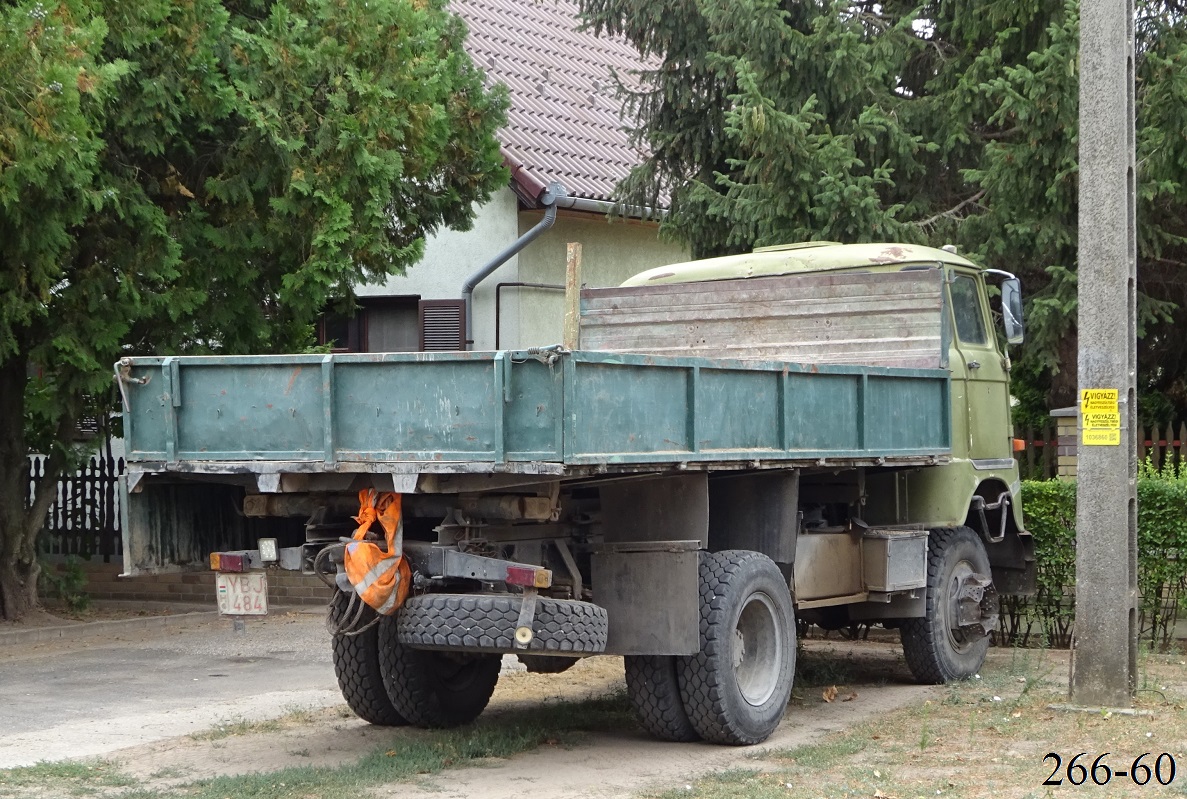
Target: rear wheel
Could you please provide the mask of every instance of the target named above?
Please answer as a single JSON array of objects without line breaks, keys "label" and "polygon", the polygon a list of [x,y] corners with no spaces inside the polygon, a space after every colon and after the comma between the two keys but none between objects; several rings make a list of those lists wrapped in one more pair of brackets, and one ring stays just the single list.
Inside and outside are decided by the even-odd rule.
[{"label": "rear wheel", "polygon": [[[406,725],[407,721],[394,707],[388,696],[383,681],[379,658],[378,627],[374,623],[375,611],[364,605],[353,629],[371,625],[357,636],[340,633],[332,636],[332,656],[335,674],[347,705],[362,719],[376,725],[393,726]],[[359,605],[364,603],[355,597],[353,607],[350,594],[336,591],[329,606],[329,623],[332,629],[341,629],[348,616],[353,620]]]},{"label": "rear wheel", "polygon": [[925,617],[901,620],[900,632],[905,658],[912,673],[920,683],[937,684],[972,677],[982,668],[989,645],[988,633],[997,625],[997,597],[991,583],[991,569],[985,548],[980,538],[968,527],[934,529],[929,534],[928,580]]},{"label": "rear wheel", "polygon": [[486,708],[499,676],[502,657],[498,655],[413,649],[398,640],[396,619],[385,616],[379,623],[379,645],[383,682],[392,705],[410,723],[418,727],[438,728],[458,726],[474,720]]},{"label": "rear wheel", "polygon": [[628,695],[640,724],[650,734],[662,740],[678,742],[688,742],[700,740],[700,736],[688,717],[680,692],[677,671],[677,658],[673,656],[636,655],[624,657],[626,686]]},{"label": "rear wheel", "polygon": [[677,659],[680,691],[689,720],[699,735],[710,742],[737,745],[755,744],[767,739],[780,723],[792,691],[795,661],[795,626],[793,606],[787,582],[773,561],[764,555],[750,551],[735,550],[700,554],[700,615],[701,651],[695,656]]}]

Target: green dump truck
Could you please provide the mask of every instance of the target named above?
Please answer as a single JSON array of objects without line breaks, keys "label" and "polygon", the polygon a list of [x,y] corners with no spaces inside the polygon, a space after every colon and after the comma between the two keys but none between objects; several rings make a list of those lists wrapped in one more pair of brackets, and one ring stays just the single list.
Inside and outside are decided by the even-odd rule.
[{"label": "green dump truck", "polygon": [[[979,670],[998,619],[998,596],[1034,590],[1033,544],[1023,525],[1010,425],[1007,342],[1021,341],[1019,281],[943,250],[910,246],[811,243],[668,266],[642,273],[620,287],[581,292],[580,346],[489,352],[328,354],[284,356],[125,358],[116,367],[125,404],[124,573],[217,566],[220,607],[232,616],[264,612],[260,598],[269,568],[313,570],[333,587],[334,665],[346,702],[372,724],[446,726],[469,722],[485,709],[505,654],[518,654],[532,671],[560,671],[584,655],[624,655],[628,692],[644,728],[661,739],[747,745],[767,739],[781,720],[792,690],[797,621],[835,628],[868,621],[899,629],[907,662],[918,680],[935,683],[968,677]],[[375,551],[401,557],[400,609],[386,616],[359,599],[367,585],[344,567],[362,497],[399,497],[399,526]]]}]

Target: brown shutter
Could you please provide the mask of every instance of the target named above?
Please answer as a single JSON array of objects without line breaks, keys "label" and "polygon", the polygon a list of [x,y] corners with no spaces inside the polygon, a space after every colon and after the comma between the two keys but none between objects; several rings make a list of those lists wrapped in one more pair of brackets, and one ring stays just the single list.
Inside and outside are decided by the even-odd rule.
[{"label": "brown shutter", "polygon": [[419,304],[420,330],[420,351],[453,351],[465,349],[465,300],[421,300]]}]

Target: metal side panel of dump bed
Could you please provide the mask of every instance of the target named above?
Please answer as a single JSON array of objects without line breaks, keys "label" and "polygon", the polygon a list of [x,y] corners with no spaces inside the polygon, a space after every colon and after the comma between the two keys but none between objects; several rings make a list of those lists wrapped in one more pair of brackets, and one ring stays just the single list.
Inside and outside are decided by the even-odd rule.
[{"label": "metal side panel of dump bed", "polygon": [[916,461],[947,454],[950,448],[949,387],[947,370],[837,365],[812,365],[586,351],[560,352],[477,352],[139,358],[123,361],[124,425],[129,463],[133,471],[258,471],[266,462],[311,471],[376,471],[385,464],[417,464],[417,471],[528,471],[555,474],[621,465],[674,463],[710,469],[714,463],[835,461],[880,459]]}]

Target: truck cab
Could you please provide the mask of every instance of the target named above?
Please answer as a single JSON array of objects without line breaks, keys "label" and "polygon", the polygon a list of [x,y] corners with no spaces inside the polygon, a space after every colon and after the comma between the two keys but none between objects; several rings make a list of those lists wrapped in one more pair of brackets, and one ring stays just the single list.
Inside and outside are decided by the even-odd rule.
[{"label": "truck cab", "polygon": [[[1013,454],[1008,345],[1023,341],[1021,295],[1018,278],[1003,271],[983,268],[952,250],[902,244],[841,244],[833,242],[805,242],[759,248],[752,252],[653,268],[629,278],[622,286],[650,286],[688,282],[740,280],[783,275],[866,273],[941,270],[943,277],[943,365],[950,373],[952,458],[943,465],[892,470],[867,470],[863,478],[862,519],[870,525],[924,525],[928,528],[970,527],[985,538],[997,589],[1009,593],[1034,592],[1033,543],[1023,524],[1018,466]],[[854,362],[877,363],[876,357],[855,353]]]}]

